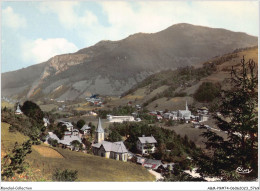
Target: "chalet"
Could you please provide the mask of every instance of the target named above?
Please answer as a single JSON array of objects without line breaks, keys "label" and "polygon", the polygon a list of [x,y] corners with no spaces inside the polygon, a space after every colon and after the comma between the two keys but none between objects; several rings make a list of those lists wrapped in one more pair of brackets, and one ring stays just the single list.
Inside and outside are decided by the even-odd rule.
[{"label": "chalet", "polygon": [[50,125],[49,119],[47,118],[43,118],[44,125],[46,128],[49,124]]},{"label": "chalet", "polygon": [[186,109],[184,110],[178,110],[178,117],[181,118],[186,119],[184,120],[189,120],[191,116],[191,112],[188,108],[187,101],[186,102]]},{"label": "chalet", "polygon": [[208,121],[209,117],[208,115],[204,114],[199,114],[199,121],[202,122]]},{"label": "chalet", "polygon": [[146,137],[143,135],[142,137],[138,137],[137,143],[137,147],[138,151],[140,151],[141,154],[145,154],[154,153],[156,148],[155,149],[155,145],[157,142],[153,136],[147,137]]},{"label": "chalet", "polygon": [[91,127],[87,125],[84,125],[80,130],[80,132],[84,135],[89,134],[91,129]]},{"label": "chalet", "polygon": [[161,164],[162,166],[162,164],[161,160],[147,159],[146,159],[143,164],[142,166],[144,166],[146,168],[150,169],[157,170],[157,169]]},{"label": "chalet", "polygon": [[126,162],[128,157],[128,151],[122,141],[118,142],[112,142],[104,141],[104,130],[103,130],[100,118],[99,119],[98,126],[96,130],[96,134],[94,144],[92,144],[93,154],[96,155],[103,157],[108,158],[119,160]]},{"label": "chalet", "polygon": [[19,103],[17,105],[17,110],[16,108],[15,114],[19,115],[23,114],[23,113],[20,108]]},{"label": "chalet", "polygon": [[204,107],[200,108],[197,110],[198,115],[199,114],[203,114],[207,115],[209,111],[208,112],[208,108]]},{"label": "chalet", "polygon": [[116,116],[108,115],[108,118],[109,122],[114,122],[121,123],[125,121],[135,121],[133,116]]},{"label": "chalet", "polygon": [[62,144],[67,147],[72,149],[72,147],[71,142],[75,140],[79,141],[79,143],[82,143],[81,139],[77,136],[71,135],[67,135],[69,136],[64,136],[62,140],[59,141],[60,144]]},{"label": "chalet", "polygon": [[73,126],[71,122],[63,121],[61,121],[59,122],[66,126],[68,131],[72,131],[73,130]]}]

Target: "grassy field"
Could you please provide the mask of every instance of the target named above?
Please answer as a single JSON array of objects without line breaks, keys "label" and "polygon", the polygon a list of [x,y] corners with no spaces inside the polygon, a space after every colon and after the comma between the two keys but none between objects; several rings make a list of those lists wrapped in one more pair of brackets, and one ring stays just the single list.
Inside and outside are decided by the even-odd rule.
[{"label": "grassy field", "polygon": [[[155,177],[148,172],[144,167],[128,162],[127,163],[111,159],[107,159],[100,157],[79,152],[71,151],[67,149],[57,148],[52,148],[47,145],[43,144],[42,145],[32,146],[32,153],[28,155],[26,160],[30,165],[27,174],[31,174],[28,179],[18,179],[21,181],[51,181],[52,175],[56,169],[65,170],[65,169],[76,170],[78,171],[78,181],[89,181],[93,182],[98,181],[155,181]],[[1,154],[5,155],[5,154],[10,152],[14,145],[15,141],[21,143],[27,140],[28,138],[17,132],[13,133],[9,132],[8,129],[9,125],[5,123],[1,123],[1,141],[2,145]]]},{"label": "grassy field", "polygon": [[4,101],[2,99],[1,104],[1,108],[5,108],[3,107],[14,109],[14,104],[8,103],[10,102]]}]

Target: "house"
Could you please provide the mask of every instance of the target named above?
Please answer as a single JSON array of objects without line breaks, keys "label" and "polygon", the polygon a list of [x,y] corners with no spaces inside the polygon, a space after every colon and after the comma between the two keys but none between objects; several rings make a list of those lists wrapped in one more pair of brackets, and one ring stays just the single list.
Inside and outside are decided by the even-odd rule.
[{"label": "house", "polygon": [[136,118],[137,123],[138,122],[142,121],[141,118]]},{"label": "house", "polygon": [[19,103],[17,105],[17,110],[16,108],[15,114],[19,115],[23,114],[23,113],[20,108]]},{"label": "house", "polygon": [[98,126],[95,133],[96,133],[94,144],[92,144],[92,146],[93,154],[96,155],[107,158],[115,159],[116,160],[120,160],[126,162],[128,157],[128,151],[122,141],[118,142],[112,142],[104,141],[104,130],[103,130],[100,118],[99,119]]},{"label": "house", "polygon": [[46,128],[49,124],[50,125],[49,119],[47,118],[43,118],[44,125]]},{"label": "house", "polygon": [[80,132],[84,135],[89,134],[91,129],[91,127],[87,125],[84,125],[80,130]]},{"label": "house", "polygon": [[166,113],[164,113],[163,116],[164,119],[173,119],[173,114],[168,112]]},{"label": "house", "polygon": [[80,142],[78,143],[82,143],[81,139],[77,136],[71,135],[65,135],[62,140],[59,141],[59,143],[65,145],[67,147],[72,149],[72,147],[71,142],[76,140]]},{"label": "house", "polygon": [[73,130],[73,126],[71,122],[63,121],[61,121],[59,122],[66,126],[68,131],[72,131]]},{"label": "house", "polygon": [[199,121],[202,122],[208,121],[209,117],[208,115],[204,114],[199,114]]},{"label": "house", "polygon": [[209,111],[208,112],[208,108],[204,107],[202,107],[198,109],[197,112],[199,114],[203,114],[207,115]]},{"label": "house", "polygon": [[155,149],[155,145],[157,142],[153,136],[147,137],[146,137],[143,135],[142,137],[138,137],[137,143],[137,147],[138,151],[140,151],[141,154],[145,154],[154,153],[156,148]]},{"label": "house", "polygon": [[161,164],[162,166],[162,164],[161,160],[147,159],[146,159],[143,164],[142,166],[144,166],[146,168],[150,169],[157,170],[157,169]]},{"label": "house", "polygon": [[109,122],[114,122],[121,123],[125,121],[135,121],[133,116],[116,116],[108,115],[108,118]]}]

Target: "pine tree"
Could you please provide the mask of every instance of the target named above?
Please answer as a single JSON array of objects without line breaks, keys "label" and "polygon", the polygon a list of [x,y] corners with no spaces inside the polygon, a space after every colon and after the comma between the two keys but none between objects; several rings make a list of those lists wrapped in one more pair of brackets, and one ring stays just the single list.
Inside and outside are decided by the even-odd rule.
[{"label": "pine tree", "polygon": [[[211,151],[211,155],[205,155],[198,157],[198,163],[199,167],[198,172],[205,176],[209,175],[222,177],[225,181],[240,180],[253,180],[257,178],[258,172],[258,117],[257,112],[258,102],[258,75],[255,62],[251,59],[246,63],[244,57],[241,61],[242,69],[234,69],[232,66],[231,75],[231,84],[233,87],[229,90],[222,91],[222,103],[220,107],[221,116],[216,116],[218,127],[223,131],[227,132],[227,139],[225,139],[214,132],[210,131],[204,133],[201,135],[207,138],[206,144],[207,148]],[[248,169],[250,173],[242,173],[237,171],[238,167],[245,170]]]}]

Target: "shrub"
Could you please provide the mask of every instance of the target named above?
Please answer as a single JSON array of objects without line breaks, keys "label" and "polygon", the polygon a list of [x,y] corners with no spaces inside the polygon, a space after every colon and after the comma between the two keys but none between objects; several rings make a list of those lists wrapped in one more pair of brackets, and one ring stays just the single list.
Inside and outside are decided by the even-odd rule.
[{"label": "shrub", "polygon": [[75,171],[66,169],[63,171],[56,169],[55,173],[53,175],[52,180],[55,181],[65,181],[72,182],[76,180],[77,178],[78,172],[76,169]]}]

